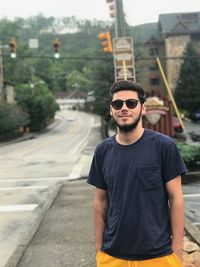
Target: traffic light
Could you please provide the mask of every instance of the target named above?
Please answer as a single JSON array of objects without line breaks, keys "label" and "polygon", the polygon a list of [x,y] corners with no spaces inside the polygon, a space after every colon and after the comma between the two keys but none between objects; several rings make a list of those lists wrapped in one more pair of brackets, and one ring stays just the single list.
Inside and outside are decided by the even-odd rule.
[{"label": "traffic light", "polygon": [[56,58],[60,58],[59,49],[60,45],[60,41],[57,39],[56,38],[53,42],[54,56]]},{"label": "traffic light", "polygon": [[114,18],[115,16],[115,5],[114,0],[106,0],[106,1],[109,5],[110,13],[110,17]]},{"label": "traffic light", "polygon": [[10,51],[11,55],[10,53],[11,57],[12,58],[16,58],[16,40],[13,38],[12,38],[9,43]]},{"label": "traffic light", "polygon": [[115,17],[115,6],[116,5],[113,4],[109,5],[110,13],[110,17],[113,18]]},{"label": "traffic light", "polygon": [[103,47],[103,51],[106,52],[111,53],[113,51],[112,46],[112,42],[110,34],[110,32],[108,31],[103,33],[99,33],[98,38],[103,42],[101,42]]}]

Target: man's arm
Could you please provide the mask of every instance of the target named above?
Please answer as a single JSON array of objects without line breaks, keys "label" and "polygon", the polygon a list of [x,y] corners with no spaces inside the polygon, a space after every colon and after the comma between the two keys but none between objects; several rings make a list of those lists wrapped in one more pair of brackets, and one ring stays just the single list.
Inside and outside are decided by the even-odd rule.
[{"label": "man's arm", "polygon": [[93,204],[93,208],[94,224],[95,233],[96,241],[96,250],[98,251],[101,249],[103,240],[103,236],[105,225],[105,219],[108,202],[107,199],[107,192],[108,191],[97,188],[95,192]]},{"label": "man's arm", "polygon": [[184,234],[184,204],[182,188],[181,183],[181,176],[177,176],[177,177],[173,179],[166,183],[166,187],[168,194],[170,205],[171,222],[172,228],[172,249],[174,252],[179,258],[182,261],[183,238]]}]

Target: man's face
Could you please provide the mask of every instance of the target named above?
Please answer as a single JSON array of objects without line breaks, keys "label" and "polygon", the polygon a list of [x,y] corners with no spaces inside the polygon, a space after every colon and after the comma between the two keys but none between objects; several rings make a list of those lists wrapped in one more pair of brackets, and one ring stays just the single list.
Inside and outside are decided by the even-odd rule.
[{"label": "man's face", "polygon": [[134,130],[140,122],[141,120],[141,115],[145,112],[144,110],[144,106],[140,103],[137,92],[136,92],[129,90],[123,90],[125,91],[120,91],[114,94],[113,97],[112,102],[116,100],[120,100],[124,101],[129,99],[134,101],[135,99],[135,108],[129,107],[126,106],[130,103],[123,103],[122,107],[118,106],[119,109],[116,110],[111,104],[110,109],[110,113],[114,120],[118,128],[123,132],[129,132]]}]

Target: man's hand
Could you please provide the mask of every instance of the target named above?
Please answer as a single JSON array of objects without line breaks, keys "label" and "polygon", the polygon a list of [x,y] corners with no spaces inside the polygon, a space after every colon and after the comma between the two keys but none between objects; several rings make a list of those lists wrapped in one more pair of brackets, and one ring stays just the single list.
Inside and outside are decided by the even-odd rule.
[{"label": "man's hand", "polygon": [[172,246],[173,251],[177,256],[182,263],[183,260],[183,250],[181,249],[173,248]]}]

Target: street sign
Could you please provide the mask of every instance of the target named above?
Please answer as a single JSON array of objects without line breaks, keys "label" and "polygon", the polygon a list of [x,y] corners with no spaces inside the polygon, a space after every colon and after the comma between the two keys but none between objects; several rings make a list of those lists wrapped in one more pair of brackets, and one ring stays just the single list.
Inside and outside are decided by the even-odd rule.
[{"label": "street sign", "polygon": [[[120,79],[124,78],[124,69],[122,68],[120,69],[118,69],[117,72],[117,77]],[[132,68],[126,68],[126,72],[127,78],[132,78],[133,77],[133,73]]]},{"label": "street sign", "polygon": [[132,59],[132,54],[128,53],[125,54],[125,53],[121,54],[116,54],[115,57],[117,62],[124,61],[122,60],[131,61]]},{"label": "street sign", "polygon": [[134,61],[133,44],[133,39],[130,37],[122,37],[118,38],[114,38],[113,41],[113,53],[115,72],[115,81],[124,80],[128,80],[135,81],[135,65]]},{"label": "street sign", "polygon": [[39,46],[39,40],[37,39],[29,39],[29,48],[32,48],[37,49]]},{"label": "street sign", "polygon": [[119,50],[130,49],[131,51],[132,47],[132,38],[128,37],[123,38],[125,37],[121,38],[115,38],[115,42],[114,49]]},{"label": "street sign", "polygon": [[133,66],[133,55],[132,51],[128,50],[124,50],[126,51],[115,51],[114,54],[114,58],[115,62],[114,62],[116,67],[120,67],[124,65],[123,61],[125,61],[126,66]]}]

